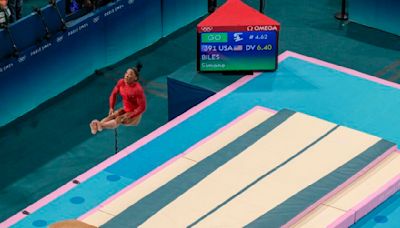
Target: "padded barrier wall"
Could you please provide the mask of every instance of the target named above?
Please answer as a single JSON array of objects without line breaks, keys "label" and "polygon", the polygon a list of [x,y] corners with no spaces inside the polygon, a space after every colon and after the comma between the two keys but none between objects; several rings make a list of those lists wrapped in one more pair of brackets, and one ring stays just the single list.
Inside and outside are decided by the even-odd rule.
[{"label": "padded barrier wall", "polygon": [[177,117],[196,105],[207,99],[209,97],[215,94],[215,92],[196,86],[191,85],[171,78],[167,78],[168,92],[168,115],[169,121]]},{"label": "padded barrier wall", "polygon": [[[64,33],[59,30],[61,23],[58,15],[53,7],[47,6],[42,9],[44,17],[48,24],[53,37],[48,41],[37,42],[44,36],[45,30],[40,19],[36,14],[32,14],[12,25],[10,29],[20,53],[18,58],[12,58],[8,57],[12,51],[12,45],[6,31],[0,30],[0,97],[2,113],[0,117],[0,127],[33,109],[45,101],[57,95],[81,81],[97,69],[114,63],[153,43],[181,27],[206,14],[207,1],[167,0],[152,1],[144,0],[119,0],[67,24],[69,28]],[[62,15],[65,15],[63,4],[65,0],[60,0],[58,4]],[[177,13],[182,7],[186,13]],[[22,86],[20,81],[24,81]]]}]

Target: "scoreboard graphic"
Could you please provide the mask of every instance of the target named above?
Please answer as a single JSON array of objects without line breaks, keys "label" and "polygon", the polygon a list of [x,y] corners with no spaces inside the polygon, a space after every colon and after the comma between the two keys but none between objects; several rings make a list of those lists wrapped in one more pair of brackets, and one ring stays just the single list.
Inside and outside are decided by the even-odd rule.
[{"label": "scoreboard graphic", "polygon": [[277,49],[278,31],[245,31],[243,32],[208,32],[198,33],[199,44],[198,57],[198,69],[203,72],[230,71],[271,71],[276,70],[277,64]]}]

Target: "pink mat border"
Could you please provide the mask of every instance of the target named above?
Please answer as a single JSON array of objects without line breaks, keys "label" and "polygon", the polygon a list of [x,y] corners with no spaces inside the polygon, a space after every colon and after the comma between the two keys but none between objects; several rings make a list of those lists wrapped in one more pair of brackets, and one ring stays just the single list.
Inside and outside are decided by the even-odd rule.
[{"label": "pink mat border", "polygon": [[397,146],[393,146],[365,167],[350,178],[323,197],[296,216],[283,226],[281,227],[287,228],[292,226],[324,202],[344,189],[356,180],[378,164],[388,156],[392,153],[397,150]]},{"label": "pink mat border", "polygon": [[[199,104],[151,133],[121,151],[117,154],[100,163],[75,179],[82,182],[113,164],[122,158],[133,152],[140,147],[145,145],[149,142],[202,110],[213,103],[260,75],[258,72],[257,74],[245,76]],[[400,84],[391,82],[344,67],[333,64],[314,58],[289,51],[286,51],[278,56],[278,62],[283,62],[287,57],[292,57],[337,70],[351,75],[369,80],[377,83],[395,88],[400,89]],[[27,207],[25,210],[32,213],[65,193],[74,187],[76,184],[67,183],[35,203]],[[18,222],[26,216],[21,212],[20,212],[0,223],[0,227],[4,226],[8,227]]]},{"label": "pink mat border", "polygon": [[[348,227],[355,223],[391,196],[400,190],[400,174],[399,174],[380,188],[379,190],[372,194],[362,201],[355,206],[328,226],[330,228],[341,228]],[[398,150],[397,153],[400,153]]]},{"label": "pink mat border", "polygon": [[103,207],[107,205],[122,195],[152,176],[164,169],[168,166],[173,163],[180,158],[181,158],[190,153],[194,150],[223,132],[248,116],[254,112],[258,110],[264,110],[271,113],[275,114],[277,111],[260,106],[256,106],[238,117],[228,124],[214,132],[214,133],[203,139],[192,146],[182,153],[174,157],[165,163],[149,173],[131,184],[102,203],[85,214],[78,218],[78,220],[82,220],[89,216]]}]

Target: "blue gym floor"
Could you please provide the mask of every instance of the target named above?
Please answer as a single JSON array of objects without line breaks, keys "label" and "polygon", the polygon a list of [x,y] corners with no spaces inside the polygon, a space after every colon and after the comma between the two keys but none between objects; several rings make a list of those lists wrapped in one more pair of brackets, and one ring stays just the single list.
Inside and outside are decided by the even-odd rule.
[{"label": "blue gym floor", "polygon": [[400,124],[398,116],[393,114],[400,112],[400,90],[305,61],[297,58],[289,57],[280,63],[278,71],[273,73],[263,73],[186,120],[107,168],[27,217],[18,223],[15,227],[37,227],[61,220],[79,217],[128,185],[185,150],[242,114],[257,105],[279,110],[286,108],[301,112],[375,135],[399,144],[400,138],[398,131]]}]

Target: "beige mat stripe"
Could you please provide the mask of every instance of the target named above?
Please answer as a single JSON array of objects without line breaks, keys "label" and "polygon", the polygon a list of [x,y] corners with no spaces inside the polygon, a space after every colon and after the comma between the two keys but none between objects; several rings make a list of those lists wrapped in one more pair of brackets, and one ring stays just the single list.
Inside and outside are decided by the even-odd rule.
[{"label": "beige mat stripe", "polygon": [[332,219],[337,218],[341,216],[346,213],[345,211],[323,205],[320,205],[320,206],[313,210],[312,213],[313,214],[310,218],[306,217],[297,223],[293,226],[291,227],[317,228],[322,228],[326,227],[330,224],[331,224]]},{"label": "beige mat stripe", "polygon": [[[289,198],[333,171],[369,148],[381,139],[347,128],[341,127],[329,135],[316,145],[269,176],[263,179],[258,183],[197,224],[197,227],[242,227],[250,223],[255,220],[260,216],[282,203]],[[308,128],[299,128],[302,129],[310,129]]]},{"label": "beige mat stripe", "polygon": [[[293,227],[302,227],[306,228],[311,227],[326,227],[337,219],[346,212],[375,192],[381,187],[395,177],[400,174],[400,153],[394,152],[369,171],[337,194],[328,200],[322,205],[318,207],[294,225]],[[336,210],[336,213],[331,211]]]},{"label": "beige mat stripe", "polygon": [[113,215],[111,215],[99,210],[84,219],[82,222],[84,222],[90,225],[92,225],[98,227],[104,224],[110,220],[115,216]]},{"label": "beige mat stripe", "polygon": [[169,165],[159,172],[128,191],[96,212],[85,218],[83,221],[92,225],[98,226],[102,225],[147,195],[151,193],[177,176],[196,164],[196,162],[200,161],[214,153],[269,118],[275,114],[262,109],[256,109],[244,118],[235,123],[216,136],[193,150],[188,154]]},{"label": "beige mat stripe", "polygon": [[287,120],[261,139],[212,173],[179,197],[147,220],[141,227],[161,227],[166,224],[171,224],[175,227],[186,227],[249,184],[257,178],[272,169],[292,156],[332,129],[335,125],[331,123],[309,116],[300,113],[296,113]]}]

